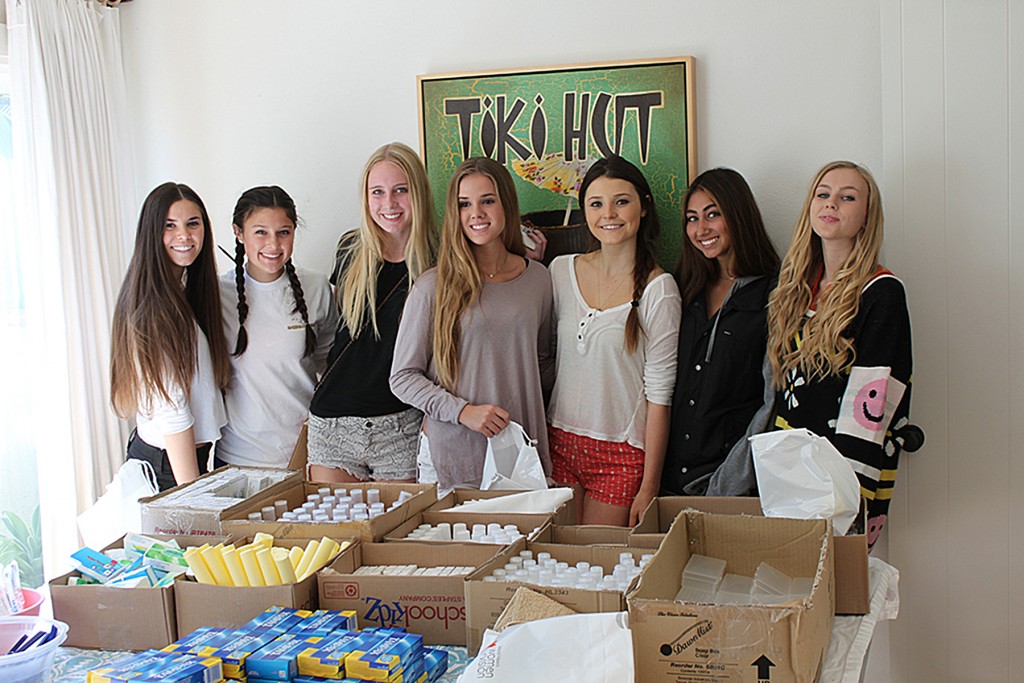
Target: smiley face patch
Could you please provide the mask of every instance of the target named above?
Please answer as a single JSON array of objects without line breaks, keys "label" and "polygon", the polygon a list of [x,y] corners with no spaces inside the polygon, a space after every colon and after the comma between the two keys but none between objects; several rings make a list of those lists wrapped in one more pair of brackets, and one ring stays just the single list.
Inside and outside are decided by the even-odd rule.
[{"label": "smiley face patch", "polygon": [[836,433],[849,435],[881,445],[888,427],[906,389],[906,385],[892,377],[890,367],[860,367],[856,366],[851,369],[849,380],[840,405],[840,413],[836,425]]}]

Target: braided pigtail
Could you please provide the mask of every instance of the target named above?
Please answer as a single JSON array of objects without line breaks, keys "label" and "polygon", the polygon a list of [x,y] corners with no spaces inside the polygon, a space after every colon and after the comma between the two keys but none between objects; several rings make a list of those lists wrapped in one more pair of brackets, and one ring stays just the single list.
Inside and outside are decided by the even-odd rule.
[{"label": "braided pigtail", "polygon": [[236,238],[235,247],[235,279],[238,303],[237,307],[239,326],[235,349],[232,355],[237,358],[244,353],[247,347],[247,333],[245,324],[248,314],[248,305],[246,299],[244,285],[245,281],[244,272],[245,249],[243,244]]},{"label": "braided pigtail", "polygon": [[309,322],[308,312],[301,284],[291,259],[285,263],[285,269],[289,279],[296,305],[294,310],[300,314],[305,326],[305,346],[304,357],[312,356],[316,348],[316,334]]},{"label": "braided pigtail", "polygon": [[634,287],[631,302],[631,307],[627,317],[625,331],[625,345],[627,352],[632,353],[637,349],[640,340],[640,336],[643,332],[639,316],[639,303],[647,283],[650,274],[655,268],[655,264],[653,251],[646,249],[638,248],[633,273]]}]

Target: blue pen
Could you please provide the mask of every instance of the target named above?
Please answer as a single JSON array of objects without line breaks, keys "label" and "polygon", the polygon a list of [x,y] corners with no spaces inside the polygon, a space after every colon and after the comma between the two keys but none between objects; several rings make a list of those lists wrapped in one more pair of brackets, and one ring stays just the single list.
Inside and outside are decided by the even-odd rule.
[{"label": "blue pen", "polygon": [[25,651],[34,645],[42,638],[46,636],[47,632],[45,631],[38,631],[30,637],[28,641],[16,649],[12,649],[8,654]]},{"label": "blue pen", "polygon": [[19,647],[29,638],[28,634],[23,634],[16,642],[13,647],[10,648],[6,654],[9,654],[17,652]]},{"label": "blue pen", "polygon": [[52,625],[50,631],[43,640],[40,644],[44,644],[53,640],[56,636],[58,631],[56,626]]}]

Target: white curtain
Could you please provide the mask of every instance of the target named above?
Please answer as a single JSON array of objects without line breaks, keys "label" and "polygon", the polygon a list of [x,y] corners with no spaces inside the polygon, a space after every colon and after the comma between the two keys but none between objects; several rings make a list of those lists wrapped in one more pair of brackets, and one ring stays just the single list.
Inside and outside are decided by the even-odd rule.
[{"label": "white curtain", "polygon": [[66,565],[68,553],[80,546],[74,518],[100,495],[122,458],[126,431],[110,410],[108,381],[110,326],[117,291],[125,269],[125,234],[134,220],[135,203],[118,12],[90,0],[6,0],[8,26],[17,229],[23,235],[21,261],[26,293],[26,313],[34,357],[7,360],[31,369],[26,386],[7,386],[3,390],[22,392],[31,403],[39,476],[44,558],[48,577]]}]

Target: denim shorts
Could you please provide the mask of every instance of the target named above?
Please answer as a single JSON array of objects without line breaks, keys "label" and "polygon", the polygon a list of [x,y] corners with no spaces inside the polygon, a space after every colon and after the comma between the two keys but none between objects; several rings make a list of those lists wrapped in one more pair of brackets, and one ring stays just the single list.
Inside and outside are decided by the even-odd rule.
[{"label": "denim shorts", "polygon": [[325,418],[311,414],[308,419],[308,464],[341,469],[361,480],[392,480],[415,479],[418,439],[424,415],[416,409],[410,409],[399,413],[372,417],[358,417],[352,416]]}]

